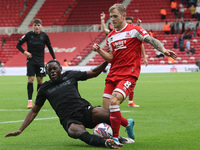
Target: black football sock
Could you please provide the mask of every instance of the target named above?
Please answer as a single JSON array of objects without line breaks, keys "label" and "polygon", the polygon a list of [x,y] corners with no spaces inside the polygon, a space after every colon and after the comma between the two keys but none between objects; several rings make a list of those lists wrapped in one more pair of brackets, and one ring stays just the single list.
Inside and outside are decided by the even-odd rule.
[{"label": "black football sock", "polygon": [[85,132],[82,134],[81,133],[80,140],[81,140],[86,143],[93,146],[101,147],[105,147],[105,142],[106,140],[98,136],[90,134],[91,133]]},{"label": "black football sock", "polygon": [[28,83],[27,86],[28,96],[28,100],[32,100],[33,88],[33,83]]},{"label": "black football sock", "polygon": [[37,92],[38,90],[42,84],[38,84],[37,87]]}]

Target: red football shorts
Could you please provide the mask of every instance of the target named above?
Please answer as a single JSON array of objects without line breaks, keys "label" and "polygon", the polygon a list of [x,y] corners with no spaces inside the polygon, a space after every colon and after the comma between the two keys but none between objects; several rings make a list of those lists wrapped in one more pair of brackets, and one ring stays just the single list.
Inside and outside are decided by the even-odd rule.
[{"label": "red football shorts", "polygon": [[118,77],[120,76],[111,76],[113,77],[106,78],[106,80],[104,92],[103,97],[106,98],[110,98],[113,92],[118,92],[123,95],[124,99],[126,99],[126,98],[129,94],[130,93],[133,91],[136,84],[137,78],[130,76],[126,77],[128,76],[123,77],[125,76]]}]

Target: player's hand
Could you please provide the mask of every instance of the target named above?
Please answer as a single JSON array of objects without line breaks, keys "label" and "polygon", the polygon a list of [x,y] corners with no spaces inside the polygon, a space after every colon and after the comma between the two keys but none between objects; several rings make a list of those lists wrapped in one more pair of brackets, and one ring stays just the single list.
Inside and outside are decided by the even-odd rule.
[{"label": "player's hand", "polygon": [[103,11],[100,15],[100,19],[103,20],[105,19],[105,13]]},{"label": "player's hand", "polygon": [[164,49],[163,54],[169,57],[172,57],[174,60],[177,56],[176,53],[173,51]]},{"label": "player's hand", "polygon": [[100,51],[100,47],[96,42],[93,46],[93,51],[98,52]]},{"label": "player's hand", "polygon": [[142,22],[138,17],[137,21],[137,25],[140,26]]},{"label": "player's hand", "polygon": [[18,130],[14,132],[11,132],[5,135],[5,137],[16,136],[20,134],[21,134],[22,131],[20,130]]},{"label": "player's hand", "polygon": [[32,58],[32,54],[26,51],[24,53],[27,58]]},{"label": "player's hand", "polygon": [[144,62],[145,66],[148,66],[148,62],[147,59],[144,59]]}]

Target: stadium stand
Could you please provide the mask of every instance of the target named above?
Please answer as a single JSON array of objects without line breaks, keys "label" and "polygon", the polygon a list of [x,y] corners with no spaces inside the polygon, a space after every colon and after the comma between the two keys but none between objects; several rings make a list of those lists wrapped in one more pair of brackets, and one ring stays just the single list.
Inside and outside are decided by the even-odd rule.
[{"label": "stadium stand", "polygon": [[99,1],[87,0],[78,0],[78,2],[74,8],[71,12],[71,13],[66,23],[64,24],[69,25],[78,25],[95,24],[100,24],[99,15],[101,12],[105,12],[107,15],[105,20],[107,20],[109,16],[108,13],[108,11],[109,7],[115,3],[118,3],[122,1],[120,0],[103,0]]},{"label": "stadium stand", "polygon": [[[0,53],[0,59],[5,65],[8,60],[9,60],[15,55],[19,52],[16,48],[16,46],[18,42],[18,41],[22,35],[23,34],[13,34],[9,36],[7,35],[0,35],[0,39],[1,43],[0,41],[1,46]],[[15,64],[12,65],[15,66]]]},{"label": "stadium stand", "polygon": [[36,0],[26,0],[28,1],[20,0],[1,0],[0,9],[0,26],[2,27],[6,26],[15,27],[19,26],[32,7]]},{"label": "stadium stand", "polygon": [[[77,25],[100,24],[100,20],[99,16],[102,11],[104,11],[108,20],[108,9],[112,4],[123,1],[121,0],[109,0],[111,1],[103,0],[99,1],[85,0],[72,0],[68,1],[58,0],[57,1],[51,0],[45,0],[45,2],[34,18],[41,18],[43,22],[43,26],[70,25]],[[105,34],[102,32],[90,32],[72,33],[66,32],[68,33],[47,33],[50,37],[56,55],[61,63],[66,58],[70,65],[77,65],[91,52],[93,43],[99,43],[105,38]],[[174,21],[175,17],[170,8],[170,0],[165,1],[161,0],[132,0],[127,8],[127,15],[136,18],[140,18],[144,24],[154,22],[158,23],[162,21],[160,17],[160,11],[161,7],[167,8],[167,21]],[[0,7],[0,26],[6,27],[18,27],[31,9],[36,0],[2,0]],[[7,66],[25,66],[25,58],[15,47],[22,34],[14,34],[10,35],[4,34],[0,34],[0,60]],[[193,45],[196,51],[194,55],[190,54],[186,56],[185,52],[180,52],[179,49],[173,49],[173,39],[175,35],[167,35],[163,34],[162,31],[158,31],[154,30],[156,37],[164,43],[166,48],[174,50],[178,54],[178,58],[175,61],[176,64],[194,64],[200,57],[200,46],[197,44],[200,40],[200,36],[192,37],[191,46]],[[144,43],[149,64],[168,64],[168,60],[166,57],[162,58],[155,58],[156,54],[151,45],[145,44]],[[86,65],[96,65],[102,62],[103,60],[99,54],[98,54],[90,60]],[[184,15],[184,19],[191,19],[190,11],[187,9]],[[46,61],[51,58],[47,52],[46,57]],[[68,51],[73,50],[73,46],[77,49],[72,53]],[[177,0],[178,4],[182,1],[181,0]],[[176,35],[179,38],[181,34]],[[60,52],[62,51],[66,51],[68,53]],[[22,46],[26,49],[26,45]],[[73,43],[75,45],[69,45]],[[104,47],[105,51],[106,47]]]},{"label": "stadium stand", "polygon": [[[65,22],[68,18],[70,13],[75,6],[77,2],[74,0],[67,1],[59,0],[46,0],[42,7],[40,9],[36,16],[33,18],[40,18],[43,22],[43,26],[61,25],[65,23]],[[32,24],[33,23],[29,24],[32,25]]]},{"label": "stadium stand", "polygon": [[[127,15],[130,16],[134,16],[134,18],[139,18],[141,19],[143,23],[160,22],[170,21],[174,21],[175,19],[174,13],[172,11],[171,13],[170,1],[168,0],[134,0],[132,1],[131,1],[127,8]],[[165,8],[167,12],[167,14],[166,19],[162,20],[161,21],[161,17],[160,12],[161,8]],[[184,18],[187,19],[191,19],[191,14],[189,9],[187,9],[184,14]],[[179,7],[180,1],[180,0],[176,0]],[[194,20],[196,20],[195,18]]]}]

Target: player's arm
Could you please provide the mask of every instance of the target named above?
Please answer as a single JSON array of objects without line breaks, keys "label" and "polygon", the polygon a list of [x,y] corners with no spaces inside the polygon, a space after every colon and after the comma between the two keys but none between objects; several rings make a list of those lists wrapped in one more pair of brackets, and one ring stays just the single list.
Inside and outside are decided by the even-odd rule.
[{"label": "player's arm", "polygon": [[146,57],[144,45],[142,43],[142,45],[141,49],[144,61],[144,63],[147,67],[148,63],[147,58]]},{"label": "player's arm", "polygon": [[24,121],[21,126],[17,131],[13,132],[11,132],[5,135],[5,137],[16,136],[22,133],[22,132],[34,119],[37,115],[41,108],[41,106],[36,105],[35,104],[27,115]]},{"label": "player's arm", "polygon": [[101,27],[104,33],[106,33],[106,35],[108,35],[110,31],[106,26],[105,21],[105,13],[103,11],[100,15],[101,23]]},{"label": "player's arm", "polygon": [[85,72],[87,73],[87,77],[88,79],[91,78],[98,76],[106,67],[108,63],[105,61],[102,63],[101,64],[90,71]]},{"label": "player's arm", "polygon": [[107,51],[107,52],[102,49],[99,45],[95,43],[93,46],[93,50],[97,52],[101,55],[104,60],[105,60],[109,63],[111,63],[113,58],[113,54],[112,51]]},{"label": "player's arm", "polygon": [[20,51],[28,58],[32,58],[32,54],[30,52],[26,51],[22,48],[22,45],[26,42],[27,38],[27,34],[23,36],[22,36],[17,45],[16,48]]},{"label": "player's arm", "polygon": [[54,60],[56,60],[56,59],[53,49],[51,45],[50,39],[49,38],[47,34],[46,42],[45,43],[47,46],[51,55]]},{"label": "player's arm", "polygon": [[174,52],[170,50],[165,49],[162,43],[158,40],[150,36],[148,36],[143,40],[146,42],[150,44],[156,49],[161,52],[165,55],[173,58],[174,60],[176,57],[176,56],[175,52]]}]

